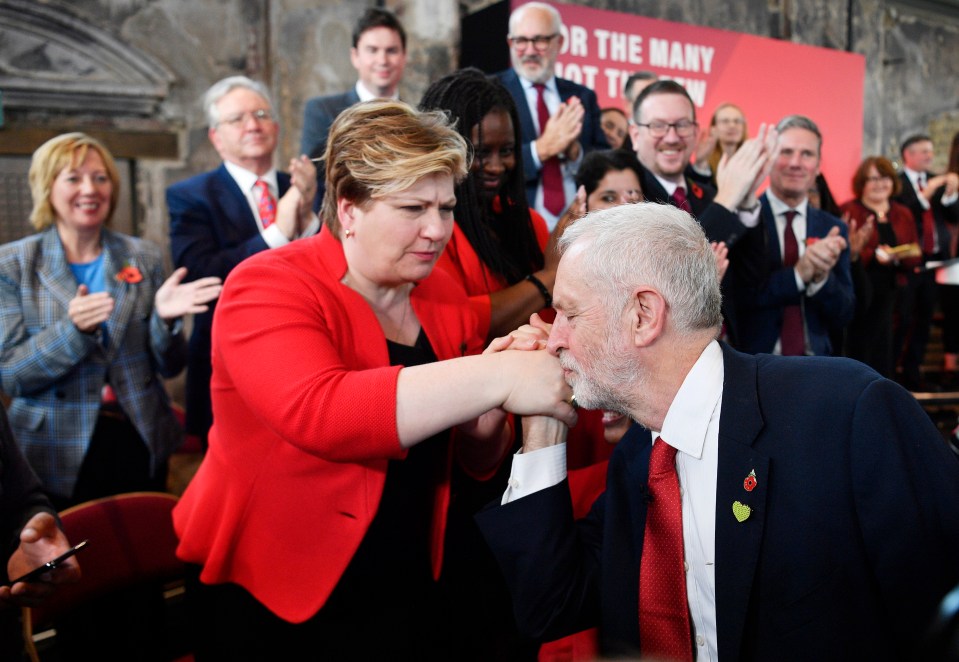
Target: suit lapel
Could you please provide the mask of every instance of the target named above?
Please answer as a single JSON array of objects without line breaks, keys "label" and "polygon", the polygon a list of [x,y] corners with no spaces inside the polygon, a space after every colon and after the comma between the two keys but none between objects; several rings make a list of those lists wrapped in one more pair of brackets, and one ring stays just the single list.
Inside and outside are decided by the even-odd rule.
[{"label": "suit lapel", "polygon": [[525,139],[534,140],[538,135],[530,112],[529,105],[526,101],[526,96],[525,91],[515,71],[511,69],[504,74],[503,79],[504,83],[516,102],[517,109],[520,121],[521,134]]},{"label": "suit lapel", "polygon": [[107,230],[103,230],[104,271],[106,280],[106,291],[115,299],[114,309],[107,323],[109,343],[107,348],[108,358],[111,362],[118,349],[118,339],[123,338],[137,299],[136,289],[144,286],[138,283],[127,283],[119,280],[114,276],[127,265],[137,268],[145,280],[150,275],[145,272],[145,265],[136,262],[135,257],[129,252],[127,243],[119,236]]},{"label": "suit lapel", "polygon": [[770,263],[777,269],[782,266],[782,253],[778,238],[778,232],[773,214],[768,199],[765,194],[761,198],[761,221],[764,225],[765,231],[768,258]]},{"label": "suit lapel", "polygon": [[[766,498],[770,476],[769,458],[755,449],[753,445],[764,425],[758,399],[758,365],[755,358],[738,353],[723,344],[725,375],[719,437],[719,460],[717,484],[716,543],[716,603],[718,646],[724,659],[739,659],[766,519]],[[755,475],[755,484],[745,482],[753,471]]]},{"label": "suit lapel", "polygon": [[224,212],[218,216],[218,222],[229,223],[235,228],[234,236],[244,238],[259,233],[259,226],[244,193],[223,165],[215,171],[215,177],[212,185],[214,198]]},{"label": "suit lapel", "polygon": [[38,280],[50,293],[66,309],[76,294],[77,286],[75,278],[70,270],[66,260],[64,250],[55,227],[50,227],[43,235],[41,241],[42,258],[37,261]]}]

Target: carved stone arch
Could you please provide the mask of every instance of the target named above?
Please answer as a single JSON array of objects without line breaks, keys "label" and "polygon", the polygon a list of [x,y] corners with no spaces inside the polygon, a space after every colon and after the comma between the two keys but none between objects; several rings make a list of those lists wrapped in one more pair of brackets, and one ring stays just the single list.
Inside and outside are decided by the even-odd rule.
[{"label": "carved stone arch", "polygon": [[56,114],[105,114],[113,116],[149,117],[155,115],[161,102],[165,99],[174,76],[153,58],[78,17],[64,2],[45,3],[23,0],[0,0],[0,88],[5,108],[26,111],[44,111]]}]

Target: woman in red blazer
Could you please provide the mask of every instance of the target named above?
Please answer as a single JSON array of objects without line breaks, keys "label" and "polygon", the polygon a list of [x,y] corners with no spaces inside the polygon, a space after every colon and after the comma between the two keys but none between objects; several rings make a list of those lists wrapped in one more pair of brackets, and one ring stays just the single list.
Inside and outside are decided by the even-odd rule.
[{"label": "woman in red blazer", "polygon": [[[558,362],[540,357],[547,353],[510,351],[471,356],[481,348],[475,318],[461,289],[434,266],[452,231],[455,181],[466,172],[466,146],[440,113],[420,114],[399,102],[381,101],[357,105],[340,116],[331,129],[327,150],[327,193],[323,209],[325,227],[318,236],[246,259],[230,276],[217,308],[213,329],[212,427],[208,453],[174,513],[181,559],[201,567],[197,594],[205,640],[201,649],[214,659],[292,659],[306,651],[316,659],[444,659],[445,616],[434,582],[441,568],[452,459],[479,478],[495,472],[511,438],[504,411],[552,410],[571,423],[576,420]],[[281,202],[277,214],[294,213],[295,201]]]},{"label": "woman in red blazer", "polygon": [[[895,362],[893,347],[893,314],[897,290],[904,284],[906,273],[921,262],[921,258],[914,218],[909,208],[892,200],[901,188],[900,180],[892,164],[884,157],[873,156],[863,160],[853,176],[852,187],[856,197],[840,207],[847,224],[853,222],[860,228],[870,225],[871,231],[858,254],[858,260],[866,276],[856,294],[857,299],[856,314],[848,329],[846,354],[869,365],[886,377],[893,377]],[[915,250],[908,253],[909,245]],[[857,259],[853,251],[853,262]],[[856,247],[852,241],[851,250]]]}]

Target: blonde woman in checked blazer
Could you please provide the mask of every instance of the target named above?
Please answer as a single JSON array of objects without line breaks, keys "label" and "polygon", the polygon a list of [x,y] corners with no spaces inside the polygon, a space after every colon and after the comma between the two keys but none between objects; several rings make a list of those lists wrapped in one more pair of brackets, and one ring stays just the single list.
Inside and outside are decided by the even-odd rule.
[{"label": "blonde woman in checked blazer", "polygon": [[69,133],[49,140],[34,153],[29,174],[33,205],[30,221],[39,233],[0,247],[0,388],[12,398],[8,417],[24,452],[57,508],[113,493],[165,487],[167,458],[180,442],[181,434],[160,377],[173,377],[183,368],[187,353],[180,322],[184,314],[202,312],[221,290],[218,277],[181,284],[187,270],[181,268],[164,280],[162,255],[156,246],[105,228],[118,200],[119,178],[113,158],[103,145],[82,133]]}]

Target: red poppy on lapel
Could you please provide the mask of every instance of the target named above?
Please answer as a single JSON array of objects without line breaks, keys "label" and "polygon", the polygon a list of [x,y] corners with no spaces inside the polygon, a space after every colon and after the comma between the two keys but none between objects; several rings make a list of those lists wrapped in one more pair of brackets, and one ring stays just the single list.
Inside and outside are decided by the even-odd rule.
[{"label": "red poppy on lapel", "polygon": [[690,187],[691,191],[696,198],[701,199],[703,196],[703,189],[696,184],[690,181]]},{"label": "red poppy on lapel", "polygon": [[141,282],[144,279],[141,273],[135,266],[127,264],[116,274],[115,278],[119,281],[133,284]]}]

